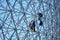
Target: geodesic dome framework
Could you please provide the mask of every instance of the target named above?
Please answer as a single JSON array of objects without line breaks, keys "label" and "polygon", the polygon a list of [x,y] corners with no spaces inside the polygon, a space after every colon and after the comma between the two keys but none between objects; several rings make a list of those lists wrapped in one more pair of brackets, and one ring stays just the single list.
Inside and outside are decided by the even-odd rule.
[{"label": "geodesic dome framework", "polygon": [[[60,7],[59,9],[60,3],[59,5],[59,0],[0,0],[0,40],[60,40],[59,36],[60,38],[59,30],[60,32],[60,26],[59,28],[60,24],[59,25],[60,22],[60,20],[59,22],[60,18],[59,19],[60,15],[60,13],[59,15],[60,11],[59,13]],[[34,19],[36,22],[36,32],[32,32],[29,28],[29,22]],[[42,20],[43,22],[43,26],[39,26],[38,18],[37,13],[40,12],[43,14]]]}]

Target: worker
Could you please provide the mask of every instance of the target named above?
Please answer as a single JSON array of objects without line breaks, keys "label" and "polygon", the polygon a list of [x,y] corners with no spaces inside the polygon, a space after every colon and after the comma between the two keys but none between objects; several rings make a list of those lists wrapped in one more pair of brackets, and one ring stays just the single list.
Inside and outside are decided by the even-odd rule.
[{"label": "worker", "polygon": [[42,13],[38,13],[38,19],[40,23],[38,24],[42,26],[43,24],[42,20],[43,14]]},{"label": "worker", "polygon": [[31,30],[35,32],[35,21],[32,20],[29,25]]}]

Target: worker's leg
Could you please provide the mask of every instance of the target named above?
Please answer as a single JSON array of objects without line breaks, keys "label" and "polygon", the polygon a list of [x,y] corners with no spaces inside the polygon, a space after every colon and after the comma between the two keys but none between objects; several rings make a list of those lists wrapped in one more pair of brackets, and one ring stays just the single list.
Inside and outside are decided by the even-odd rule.
[{"label": "worker's leg", "polygon": [[31,30],[35,32],[35,27],[33,26],[32,25]]},{"label": "worker's leg", "polygon": [[43,23],[41,20],[39,24],[40,25],[41,25],[42,27]]}]

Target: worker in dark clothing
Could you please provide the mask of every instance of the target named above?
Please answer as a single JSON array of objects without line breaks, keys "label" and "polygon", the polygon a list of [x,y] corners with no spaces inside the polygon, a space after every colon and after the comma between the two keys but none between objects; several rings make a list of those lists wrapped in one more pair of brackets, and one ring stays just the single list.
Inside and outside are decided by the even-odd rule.
[{"label": "worker in dark clothing", "polygon": [[38,24],[42,26],[43,24],[42,20],[40,19],[44,16],[43,15],[42,13],[38,13],[38,20],[41,22]]},{"label": "worker in dark clothing", "polygon": [[31,26],[32,31],[35,31],[35,21],[32,22],[32,28]]},{"label": "worker in dark clothing", "polygon": [[35,32],[35,21],[31,21],[29,27],[30,25],[30,29]]}]

